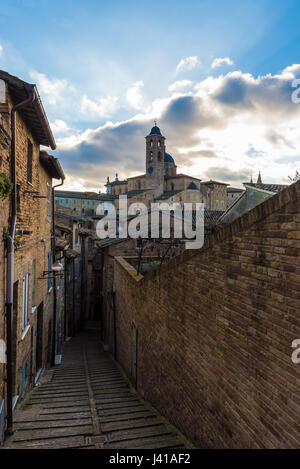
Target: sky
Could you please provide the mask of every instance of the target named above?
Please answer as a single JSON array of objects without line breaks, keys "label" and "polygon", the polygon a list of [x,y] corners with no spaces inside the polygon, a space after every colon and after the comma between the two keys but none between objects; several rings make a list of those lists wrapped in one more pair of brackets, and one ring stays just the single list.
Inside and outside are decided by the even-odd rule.
[{"label": "sky", "polygon": [[57,150],[51,153],[59,158],[66,174],[65,189],[103,191],[107,176],[112,180],[117,172],[119,180],[145,172],[145,138],[156,120],[166,140],[167,151],[173,156],[180,172],[205,180],[214,179],[239,187],[251,178],[256,179],[260,170],[265,183],[287,183],[300,167],[300,2],[296,0],[213,0],[162,0],[158,2],[139,0],[0,0],[0,68],[37,86],[57,144]]}]

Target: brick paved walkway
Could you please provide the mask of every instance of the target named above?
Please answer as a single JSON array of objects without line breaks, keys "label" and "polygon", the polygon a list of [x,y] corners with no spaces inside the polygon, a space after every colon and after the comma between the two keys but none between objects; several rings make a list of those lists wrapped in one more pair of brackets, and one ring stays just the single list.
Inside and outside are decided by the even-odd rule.
[{"label": "brick paved walkway", "polygon": [[88,448],[92,449],[101,448],[119,449],[124,448],[134,449],[149,448],[178,448],[191,447],[181,435],[163,419],[159,415],[153,408],[143,401],[135,391],[131,389],[115,362],[109,358],[109,355],[101,351],[96,332],[85,332],[65,344],[62,364],[45,373],[40,383],[30,394],[15,413],[15,434],[6,441],[5,448]]}]

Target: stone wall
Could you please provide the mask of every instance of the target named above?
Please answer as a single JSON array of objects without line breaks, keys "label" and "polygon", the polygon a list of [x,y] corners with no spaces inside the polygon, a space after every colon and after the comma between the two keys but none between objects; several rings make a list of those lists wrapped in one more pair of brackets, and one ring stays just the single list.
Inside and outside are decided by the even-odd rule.
[{"label": "stone wall", "polygon": [[200,251],[186,251],[156,272],[152,272],[143,277],[137,277],[133,268],[122,258],[116,258],[114,285],[115,289],[116,345],[117,358],[129,377],[133,375],[134,334],[137,330],[137,389],[146,398],[200,447],[233,448],[300,448],[299,414],[300,410],[300,366],[292,363],[292,341],[300,338],[300,260],[300,181],[265,202],[228,226],[206,238],[204,246]]},{"label": "stone wall", "polygon": [[[14,283],[14,311],[13,346],[14,368],[14,394],[21,396],[32,386],[39,367],[44,367],[49,364],[51,357],[51,347],[53,320],[53,289],[48,287],[47,275],[43,277],[43,272],[48,270],[48,253],[51,253],[51,217],[52,207],[51,194],[52,180],[40,163],[39,158],[40,148],[23,119],[21,114],[17,112],[16,136],[16,175],[18,187],[17,196],[17,230],[29,230],[31,233],[22,236],[16,235],[15,242]],[[0,300],[0,317],[1,335],[5,337],[5,320],[4,316],[6,296],[5,291],[6,272],[5,271],[6,261],[5,244],[2,239],[2,230],[9,227],[9,198],[1,203],[1,216],[0,267],[1,271]],[[29,310],[28,327],[22,331],[23,277],[29,272]],[[32,183],[27,181],[27,153],[28,139],[32,142],[33,148]],[[2,166],[9,177],[10,140],[6,153],[1,153],[2,161]],[[10,130],[10,113],[2,114],[3,124]],[[10,111],[12,104],[9,94],[7,97],[7,106]],[[2,382],[0,390],[3,398],[4,387]],[[26,379],[24,383],[24,367],[26,363]],[[31,294],[35,283],[35,295]]]}]

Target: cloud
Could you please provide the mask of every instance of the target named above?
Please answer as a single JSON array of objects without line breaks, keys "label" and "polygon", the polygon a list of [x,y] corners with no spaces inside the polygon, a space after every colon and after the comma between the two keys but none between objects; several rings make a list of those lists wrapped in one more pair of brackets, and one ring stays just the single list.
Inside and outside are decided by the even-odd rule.
[{"label": "cloud", "polygon": [[186,88],[190,88],[193,84],[193,82],[189,80],[180,80],[182,81],[177,81],[172,84],[168,87],[168,91],[172,93],[176,92],[180,92],[186,89]]},{"label": "cloud", "polygon": [[143,81],[139,81],[135,83],[130,87],[129,87],[126,93],[126,101],[129,106],[135,109],[139,110],[143,109],[143,97],[142,95],[141,90],[144,86],[144,85]]},{"label": "cloud", "polygon": [[176,73],[179,73],[186,70],[191,70],[200,64],[200,61],[198,57],[196,56],[191,56],[183,59],[179,62],[176,68]]},{"label": "cloud", "polygon": [[2,55],[3,51],[3,47],[4,46],[0,45],[0,57]]},{"label": "cloud", "polygon": [[217,58],[212,62],[211,67],[214,69],[219,67],[223,65],[233,66],[234,64],[233,59],[232,61],[229,57],[226,57],[222,58]]},{"label": "cloud", "polygon": [[212,179],[227,183],[228,181],[241,183],[241,181],[245,182],[250,180],[252,174],[250,170],[246,168],[236,171],[230,169],[225,167],[209,167],[204,174],[208,179]]},{"label": "cloud", "polygon": [[108,122],[94,130],[89,129],[83,133],[75,133],[59,140],[58,145],[58,152],[65,170],[73,178],[85,181],[87,187],[103,187],[107,175],[113,176],[118,171],[120,179],[144,172],[145,164],[145,137],[153,125],[153,119],[157,117],[159,126],[166,137],[167,150],[174,158],[181,171],[202,179],[217,179],[237,185],[247,180],[261,169],[264,182],[283,183],[288,182],[288,175],[294,174],[300,166],[299,154],[300,130],[299,126],[300,106],[293,103],[291,99],[293,79],[300,77],[300,65],[293,65],[274,75],[269,74],[256,77],[238,70],[218,77],[208,77],[196,84],[192,90],[156,100],[142,112],[128,120],[114,123]]},{"label": "cloud", "polygon": [[49,79],[45,74],[35,71],[31,71],[29,74],[32,79],[35,80],[38,87],[46,102],[51,105],[56,105],[59,101],[63,99],[63,97],[67,91],[73,91],[73,87],[69,84],[67,80],[63,79]]},{"label": "cloud", "polygon": [[119,106],[118,102],[118,98],[115,96],[110,96],[96,100],[89,99],[85,94],[81,100],[80,112],[84,115],[90,116],[88,118],[101,117],[107,117],[113,114],[117,110]]},{"label": "cloud", "polygon": [[72,129],[70,129],[68,126],[65,121],[57,119],[52,122],[50,122],[50,124],[51,128],[54,133],[65,133]]}]

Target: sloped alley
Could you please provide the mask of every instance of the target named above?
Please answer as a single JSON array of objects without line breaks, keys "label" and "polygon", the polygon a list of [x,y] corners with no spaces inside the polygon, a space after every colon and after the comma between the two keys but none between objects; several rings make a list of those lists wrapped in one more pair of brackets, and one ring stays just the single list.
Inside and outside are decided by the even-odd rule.
[{"label": "sloped alley", "polygon": [[179,448],[190,447],[187,441],[132,389],[113,360],[101,350],[96,331],[82,333],[65,344],[62,364],[46,372],[37,386],[33,390],[15,413],[14,435],[7,440],[5,448],[55,449],[60,448],[114,449],[163,448]]}]

